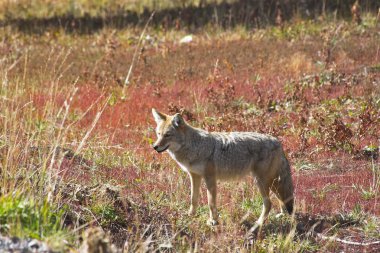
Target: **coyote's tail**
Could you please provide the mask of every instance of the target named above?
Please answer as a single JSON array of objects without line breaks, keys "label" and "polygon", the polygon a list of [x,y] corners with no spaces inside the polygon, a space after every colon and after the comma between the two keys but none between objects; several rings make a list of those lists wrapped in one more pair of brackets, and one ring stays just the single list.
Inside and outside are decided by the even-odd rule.
[{"label": "coyote's tail", "polygon": [[281,160],[281,164],[278,172],[278,178],[275,179],[273,183],[274,185],[273,189],[276,194],[283,204],[289,214],[292,214],[294,210],[294,200],[293,191],[294,191],[292,179],[289,162],[288,161],[284,154]]}]

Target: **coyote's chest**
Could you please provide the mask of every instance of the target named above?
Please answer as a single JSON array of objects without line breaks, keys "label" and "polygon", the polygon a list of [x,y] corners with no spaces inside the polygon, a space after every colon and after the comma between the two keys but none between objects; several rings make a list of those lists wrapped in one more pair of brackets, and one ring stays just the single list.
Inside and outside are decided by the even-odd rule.
[{"label": "coyote's chest", "polygon": [[180,161],[175,155],[175,154],[169,151],[168,152],[172,158],[176,161],[183,171],[187,172],[188,174],[189,172],[204,176],[207,164],[204,162],[194,162],[190,163],[189,161],[182,160]]}]

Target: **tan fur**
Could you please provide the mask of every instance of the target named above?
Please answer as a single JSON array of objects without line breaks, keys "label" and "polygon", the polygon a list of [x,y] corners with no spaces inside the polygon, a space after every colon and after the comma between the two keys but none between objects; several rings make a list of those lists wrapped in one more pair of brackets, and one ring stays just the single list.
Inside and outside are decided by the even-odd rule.
[{"label": "tan fur", "polygon": [[153,116],[157,124],[156,132],[157,140],[153,146],[156,151],[162,152],[167,150],[170,155],[190,177],[191,183],[191,204],[188,215],[193,215],[197,209],[201,180],[204,179],[206,183],[210,216],[208,223],[212,225],[217,224],[217,209],[216,205],[217,179],[226,180],[240,178],[250,174],[255,177],[259,191],[263,198],[263,210],[253,230],[261,226],[268,215],[271,208],[271,202],[269,196],[270,190],[274,192],[280,201],[282,211],[293,212],[293,184],[288,161],[285,156],[280,142],[272,136],[251,132],[232,132],[228,133],[216,132],[210,133],[201,129],[194,128],[186,123],[179,113],[172,116],[164,114],[152,109]]}]

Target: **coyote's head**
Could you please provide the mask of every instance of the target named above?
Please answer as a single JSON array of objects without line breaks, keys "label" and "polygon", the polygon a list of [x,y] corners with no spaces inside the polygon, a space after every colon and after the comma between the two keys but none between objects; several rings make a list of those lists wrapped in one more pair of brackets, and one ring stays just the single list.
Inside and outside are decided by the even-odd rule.
[{"label": "coyote's head", "polygon": [[181,115],[178,113],[172,116],[161,113],[154,109],[152,109],[152,113],[155,120],[157,124],[156,130],[157,140],[153,145],[153,147],[156,151],[160,153],[168,149],[174,152],[180,149],[184,142],[185,137],[184,130],[186,124]]}]

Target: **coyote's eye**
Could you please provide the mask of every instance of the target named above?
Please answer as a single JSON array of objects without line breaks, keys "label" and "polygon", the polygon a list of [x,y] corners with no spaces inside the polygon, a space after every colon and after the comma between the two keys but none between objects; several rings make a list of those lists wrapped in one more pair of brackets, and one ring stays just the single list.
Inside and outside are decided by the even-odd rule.
[{"label": "coyote's eye", "polygon": [[170,137],[171,135],[172,134],[166,133],[165,132],[164,137]]}]

